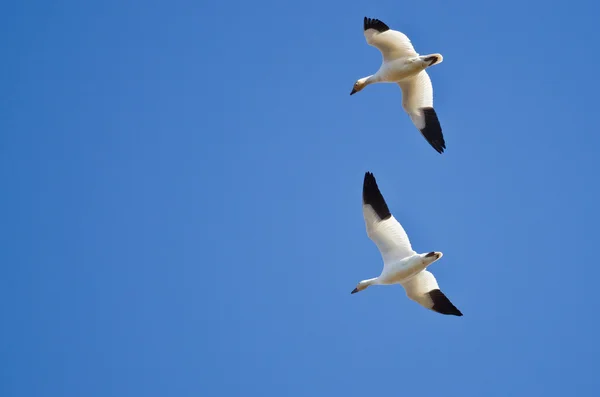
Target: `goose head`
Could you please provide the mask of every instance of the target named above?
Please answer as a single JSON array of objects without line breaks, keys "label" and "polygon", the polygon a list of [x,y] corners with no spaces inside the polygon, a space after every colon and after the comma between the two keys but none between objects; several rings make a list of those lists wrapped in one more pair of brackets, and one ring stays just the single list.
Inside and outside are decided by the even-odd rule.
[{"label": "goose head", "polygon": [[362,78],[356,81],[350,94],[351,95],[355,94],[355,93],[360,91],[369,84],[368,81],[370,77],[371,76],[363,78]]},{"label": "goose head", "polygon": [[377,284],[377,278],[374,278],[365,280],[359,282],[357,286],[351,293],[352,294],[359,292],[363,290],[372,285]]}]

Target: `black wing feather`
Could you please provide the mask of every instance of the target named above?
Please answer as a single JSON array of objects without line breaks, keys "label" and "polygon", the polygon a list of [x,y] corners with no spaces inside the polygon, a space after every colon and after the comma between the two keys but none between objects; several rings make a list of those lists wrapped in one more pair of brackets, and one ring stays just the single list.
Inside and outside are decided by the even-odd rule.
[{"label": "black wing feather", "polygon": [[391,214],[387,205],[378,187],[376,180],[374,176],[371,172],[366,172],[365,174],[363,186],[363,203],[371,206],[378,216],[382,221],[387,219],[391,217]]}]

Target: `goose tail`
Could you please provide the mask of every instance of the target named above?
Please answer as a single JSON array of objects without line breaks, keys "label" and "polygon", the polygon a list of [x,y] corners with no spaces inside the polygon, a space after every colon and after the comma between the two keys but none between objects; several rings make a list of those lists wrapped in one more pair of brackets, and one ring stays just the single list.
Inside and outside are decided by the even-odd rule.
[{"label": "goose tail", "polygon": [[436,64],[442,63],[444,57],[440,54],[431,54],[427,55],[421,56],[421,59],[426,63],[428,67],[432,66]]}]

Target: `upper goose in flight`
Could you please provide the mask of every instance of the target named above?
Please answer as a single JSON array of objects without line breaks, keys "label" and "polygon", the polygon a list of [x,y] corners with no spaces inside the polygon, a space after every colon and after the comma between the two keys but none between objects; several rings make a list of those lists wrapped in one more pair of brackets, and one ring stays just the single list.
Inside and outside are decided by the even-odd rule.
[{"label": "upper goose in flight", "polygon": [[384,264],[383,269],[379,277],[360,281],[352,294],[363,290],[372,285],[402,284],[408,297],[426,308],[442,314],[461,316],[463,315],[440,290],[436,278],[425,268],[443,256],[442,252],[433,252],[418,254],[413,249],[406,233],[403,228],[390,212],[372,173],[366,171],[363,186],[363,214],[366,226],[367,235],[377,246],[382,256]]},{"label": "upper goose in flight", "polygon": [[364,17],[364,34],[368,44],[379,49],[382,54],[383,61],[378,71],[373,75],[362,78],[356,81],[350,95],[360,91],[370,84],[382,82],[398,83],[402,91],[402,105],[414,124],[434,149],[441,154],[446,148],[441,126],[433,106],[433,91],[431,81],[425,69],[443,61],[442,54],[432,54],[421,56],[416,52],[408,37],[399,31],[391,30],[381,20]]}]

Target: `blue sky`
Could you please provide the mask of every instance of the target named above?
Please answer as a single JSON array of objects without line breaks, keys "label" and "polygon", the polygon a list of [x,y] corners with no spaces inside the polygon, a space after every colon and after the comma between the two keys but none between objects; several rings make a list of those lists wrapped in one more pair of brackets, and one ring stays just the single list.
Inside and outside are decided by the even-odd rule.
[{"label": "blue sky", "polygon": [[[374,1],[232,2],[164,1],[44,2],[4,2],[0,7],[0,182],[0,316],[0,396],[363,396],[367,395],[472,396],[595,396],[600,385],[596,357],[600,353],[597,286],[600,268],[595,254],[599,238],[598,135],[598,2],[587,1],[421,2]],[[367,238],[360,207],[363,172],[372,170],[393,213],[403,223],[417,252],[442,251],[445,257],[430,268],[464,317],[442,316],[407,300],[401,287],[378,287],[350,296],[358,280],[378,276],[382,265],[376,246]],[[420,135],[402,109],[400,89],[393,85],[373,85],[353,97],[348,96],[355,80],[375,72],[381,63],[380,52],[364,43],[362,17],[375,17],[410,36],[419,53],[443,53],[444,62],[429,69],[448,150],[439,156]]]}]

